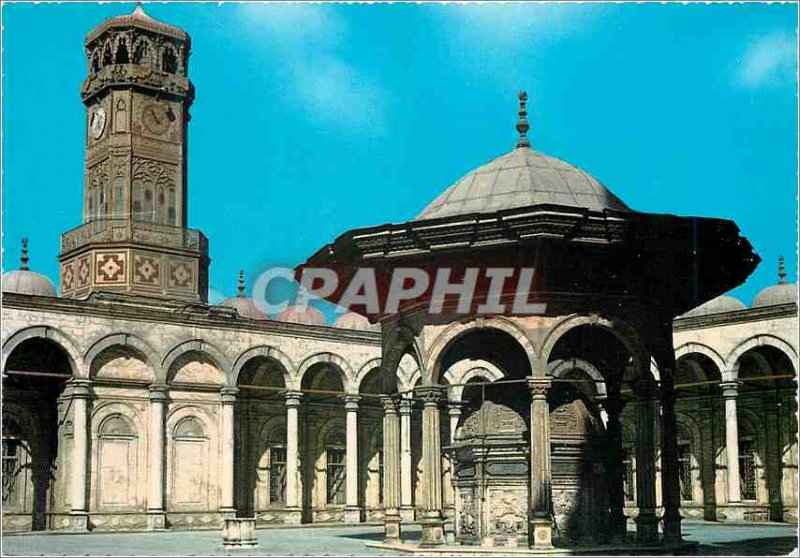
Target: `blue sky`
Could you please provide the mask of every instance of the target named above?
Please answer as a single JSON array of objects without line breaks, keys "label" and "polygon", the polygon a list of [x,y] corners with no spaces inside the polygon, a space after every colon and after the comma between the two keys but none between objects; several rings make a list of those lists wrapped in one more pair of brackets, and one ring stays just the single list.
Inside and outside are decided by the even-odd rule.
[{"label": "blue sky", "polygon": [[[785,254],[790,281],[796,282],[797,194],[797,91],[796,4],[611,4],[485,5],[147,4],[147,14],[188,30],[193,38],[190,76],[197,90],[189,133],[189,224],[210,237],[212,301],[235,294],[238,269],[244,268],[249,283],[268,265],[295,265],[341,233],[351,228],[408,220],[461,175],[514,147],[517,91],[527,88],[533,148],[583,167],[631,206],[639,211],[733,218],[764,260],[747,283],[733,292],[748,304],[760,289],[776,282],[777,256]],[[30,237],[31,266],[58,281],[59,234],[80,224],[82,209],[84,114],[78,91],[86,69],[82,44],[85,34],[104,18],[132,11],[135,4],[3,4],[3,270],[17,268],[20,237]]]}]

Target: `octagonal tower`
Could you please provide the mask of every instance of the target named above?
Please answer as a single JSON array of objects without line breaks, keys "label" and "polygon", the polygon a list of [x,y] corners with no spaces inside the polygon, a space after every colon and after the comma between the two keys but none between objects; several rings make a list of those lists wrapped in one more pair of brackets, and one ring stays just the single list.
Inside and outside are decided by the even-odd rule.
[{"label": "octagonal tower", "polygon": [[133,13],[108,19],[89,33],[85,41],[88,77],[82,83],[81,94],[86,111],[85,158],[82,225],[61,236],[61,296],[79,298],[95,291],[113,291],[201,301],[207,301],[208,248],[206,238],[201,232],[187,228],[187,133],[194,88],[187,75],[191,39],[185,31],[153,19],[138,5]]}]

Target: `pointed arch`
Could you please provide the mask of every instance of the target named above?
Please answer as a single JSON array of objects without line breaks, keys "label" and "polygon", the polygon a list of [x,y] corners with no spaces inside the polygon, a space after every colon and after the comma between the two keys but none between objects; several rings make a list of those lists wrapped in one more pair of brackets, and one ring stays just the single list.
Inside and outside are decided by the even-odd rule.
[{"label": "pointed arch", "polygon": [[720,353],[708,345],[696,342],[688,342],[681,345],[675,349],[675,357],[676,361],[683,357],[687,356],[693,353],[697,353],[708,357],[717,367],[719,372],[722,373],[725,369],[725,361]]},{"label": "pointed arch", "polygon": [[136,335],[124,332],[108,334],[98,339],[91,344],[84,354],[83,358],[84,362],[88,369],[91,369],[91,365],[95,358],[106,349],[117,346],[127,347],[135,350],[143,356],[149,366],[154,369],[160,365],[158,355],[147,342]]}]

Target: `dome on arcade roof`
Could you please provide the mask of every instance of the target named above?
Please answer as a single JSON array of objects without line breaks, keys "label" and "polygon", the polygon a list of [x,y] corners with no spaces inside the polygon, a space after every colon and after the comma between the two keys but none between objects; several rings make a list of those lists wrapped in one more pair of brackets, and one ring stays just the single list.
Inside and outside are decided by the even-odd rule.
[{"label": "dome on arcade roof", "polygon": [[27,239],[22,239],[21,268],[2,274],[2,292],[41,296],[57,297],[55,286],[49,278],[43,274],[29,270],[28,265],[29,257],[28,259]]},{"label": "dome on arcade roof", "polygon": [[334,321],[334,327],[362,331],[379,331],[380,326],[376,324],[371,324],[367,318],[354,312],[347,312]]},{"label": "dome on arcade roof", "polygon": [[746,305],[736,298],[728,295],[721,295],[683,314],[682,317],[693,317],[704,316],[726,312],[742,310],[747,309]]},{"label": "dome on arcade roof", "polygon": [[245,296],[244,273],[240,269],[239,276],[238,293],[236,297],[229,298],[223,301],[220,306],[236,309],[238,313],[241,317],[257,320],[268,320],[270,316],[260,310],[253,299]]},{"label": "dome on arcade roof", "polygon": [[762,307],[797,302],[798,298],[797,285],[786,282],[786,274],[783,256],[779,256],[779,280],[778,284],[766,288],[759,292],[754,299],[752,307]]},{"label": "dome on arcade roof", "polygon": [[529,128],[526,107],[527,95],[524,91],[519,94],[520,106],[517,128],[520,136],[516,148],[465,175],[431,202],[414,220],[420,220],[476,213],[485,213],[543,204],[550,204],[601,211],[606,210],[631,211],[626,204],[588,173],[568,163],[533,150],[526,135]]},{"label": "dome on arcade roof", "polygon": [[282,322],[310,325],[327,326],[328,323],[324,315],[317,309],[311,306],[304,308],[297,306],[290,306],[278,315],[276,319]]}]

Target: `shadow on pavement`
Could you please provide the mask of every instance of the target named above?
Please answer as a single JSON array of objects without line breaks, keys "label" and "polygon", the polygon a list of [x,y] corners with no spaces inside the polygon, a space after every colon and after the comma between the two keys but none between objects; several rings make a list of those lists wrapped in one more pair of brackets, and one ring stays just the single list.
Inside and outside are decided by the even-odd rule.
[{"label": "shadow on pavement", "polygon": [[769,537],[748,539],[728,542],[722,542],[711,544],[701,544],[699,547],[699,554],[704,555],[730,555],[753,556],[773,556],[788,555],[798,547],[798,537],[788,536],[786,537]]}]

